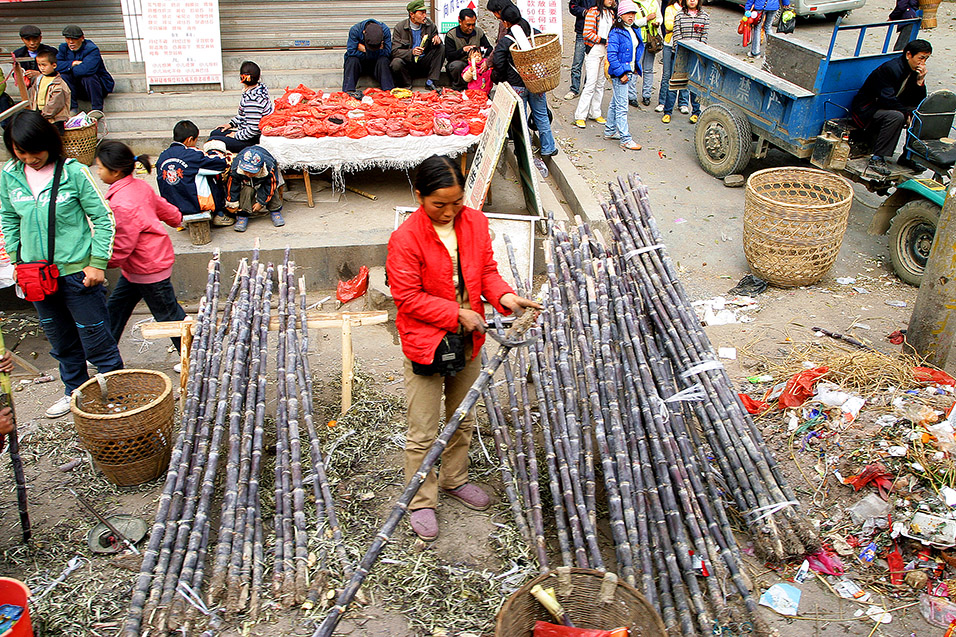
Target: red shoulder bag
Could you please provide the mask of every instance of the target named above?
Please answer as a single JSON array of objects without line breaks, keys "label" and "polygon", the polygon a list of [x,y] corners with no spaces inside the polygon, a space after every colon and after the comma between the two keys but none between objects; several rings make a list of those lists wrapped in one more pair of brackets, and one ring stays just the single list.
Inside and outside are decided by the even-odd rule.
[{"label": "red shoulder bag", "polygon": [[56,202],[63,165],[63,160],[59,159],[56,164],[48,210],[48,260],[20,263],[20,245],[17,246],[16,283],[23,293],[25,300],[32,302],[41,301],[48,296],[54,294],[58,288],[59,269],[54,262],[55,238],[55,212]]}]

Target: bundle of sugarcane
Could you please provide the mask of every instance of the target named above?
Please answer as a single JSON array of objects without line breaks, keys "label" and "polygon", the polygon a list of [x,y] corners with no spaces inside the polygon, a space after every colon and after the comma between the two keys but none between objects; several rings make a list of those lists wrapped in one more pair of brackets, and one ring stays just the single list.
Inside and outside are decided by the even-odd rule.
[{"label": "bundle of sugarcane", "polygon": [[[145,624],[157,631],[186,630],[195,619],[198,595],[203,583],[210,538],[209,526],[223,437],[228,437],[227,476],[213,569],[214,599],[223,591],[223,576],[242,574],[248,583],[256,550],[254,543],[261,535],[256,527],[258,459],[261,455],[265,388],[263,359],[266,350],[271,288],[271,278],[259,263],[256,248],[251,265],[243,258],[223,308],[222,320],[217,326],[220,264],[217,254],[210,263],[206,294],[201,303],[189,365],[189,375],[179,435],[173,450],[166,480],[124,628],[124,635],[139,635]],[[263,402],[261,411],[246,412],[246,401]]]},{"label": "bundle of sugarcane", "polygon": [[[308,325],[306,310],[304,277],[298,280],[298,310],[296,304],[295,262],[290,261],[287,249],[284,265],[278,268],[279,289],[277,364],[278,388],[275,487],[276,508],[274,522],[276,536],[274,546],[273,592],[281,607],[302,604],[308,608],[315,604],[324,587],[327,551],[323,545],[318,560],[318,573],[310,579],[309,529],[315,528],[320,539],[332,538],[345,577],[351,576],[351,567],[347,557],[325,468],[325,463],[313,417],[312,381],[308,360]],[[306,481],[310,485],[316,508],[316,525],[312,527],[307,523],[306,504]],[[303,428],[309,437],[309,447],[303,459],[302,438]],[[303,460],[307,463],[308,472],[303,472]]]},{"label": "bundle of sugarcane", "polygon": [[[647,599],[659,609],[670,631],[693,635],[712,632],[715,624],[739,615],[754,623],[758,632],[767,632],[766,624],[759,621],[731,526],[729,508],[737,509],[767,558],[780,560],[815,550],[820,544],[797,510],[798,505],[751,420],[741,406],[686,298],[662,245],[647,203],[646,191],[635,177],[612,190],[612,202],[604,209],[614,236],[606,241],[585,224],[568,231],[553,222],[545,251],[549,283],[542,289],[548,312],[529,366],[535,389],[557,535],[564,564],[604,569],[595,534],[595,479],[602,478],[617,568],[624,579],[641,587]],[[520,446],[503,433],[496,434],[501,462],[519,471],[508,497],[524,498]],[[517,423],[529,396],[512,390],[511,417]],[[504,419],[491,396],[489,414],[492,421]]]}]

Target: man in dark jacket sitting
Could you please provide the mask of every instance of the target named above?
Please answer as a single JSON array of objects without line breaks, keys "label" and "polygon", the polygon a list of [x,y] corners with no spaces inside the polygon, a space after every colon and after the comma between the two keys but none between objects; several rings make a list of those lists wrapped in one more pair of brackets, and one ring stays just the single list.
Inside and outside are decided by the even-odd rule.
[{"label": "man in dark jacket sitting", "polygon": [[57,71],[71,89],[71,112],[78,109],[77,99],[90,99],[93,111],[102,112],[105,96],[114,90],[114,80],[104,65],[100,51],[92,41],[85,39],[83,30],[78,25],[68,25],[63,29],[62,34],[66,41],[60,45],[57,54]]},{"label": "man in dark jacket sitting", "polygon": [[389,28],[377,20],[367,19],[352,26],[349,31],[344,66],[342,91],[348,93],[355,91],[358,80],[361,75],[373,75],[383,90],[389,91],[395,87],[393,78],[389,65],[392,49],[392,40]]},{"label": "man in dark jacket sitting", "polygon": [[866,168],[882,176],[888,176],[892,172],[886,164],[885,158],[893,153],[897,145],[901,131],[910,122],[913,111],[926,96],[925,77],[927,72],[926,63],[932,52],[931,44],[925,40],[918,39],[908,42],[900,56],[881,65],[870,74],[853,100],[851,107],[851,115],[855,123],[864,128],[872,149],[872,156]]},{"label": "man in dark jacket sitting", "polygon": [[18,48],[13,51],[12,55],[17,60],[27,79],[31,81],[40,75],[36,61],[36,56],[43,51],[49,51],[56,54],[57,50],[53,47],[42,43],[42,33],[40,29],[33,25],[23,25],[19,31],[19,35],[24,44],[24,46]]},{"label": "man in dark jacket sitting", "polygon": [[467,84],[462,78],[462,74],[468,63],[468,57],[471,51],[477,48],[482,51],[484,57],[489,56],[492,48],[486,36],[481,28],[476,26],[477,18],[476,13],[471,8],[464,8],[459,12],[458,21],[458,26],[448,31],[445,37],[444,53],[446,62],[446,69],[450,77],[453,88],[460,90],[466,88]]},{"label": "man in dark jacket sitting", "polygon": [[393,38],[392,58],[390,66],[393,77],[397,77],[401,85],[407,88],[411,87],[413,77],[427,77],[426,86],[433,91],[439,79],[444,58],[444,51],[441,37],[436,26],[427,18],[424,0],[413,0],[406,5],[409,17],[396,25],[392,32]]}]

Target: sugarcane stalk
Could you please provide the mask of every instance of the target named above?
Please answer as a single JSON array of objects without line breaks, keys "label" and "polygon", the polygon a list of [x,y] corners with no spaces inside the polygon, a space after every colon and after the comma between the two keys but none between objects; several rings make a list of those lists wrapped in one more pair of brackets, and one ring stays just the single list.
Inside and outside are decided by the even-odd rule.
[{"label": "sugarcane stalk", "polygon": [[502,342],[496,353],[482,369],[477,378],[433,444],[394,507],[389,517],[376,536],[349,582],[337,598],[335,603],[312,637],[329,637],[358,591],[384,546],[407,511],[410,503],[459,426],[477,402],[484,387],[488,385],[493,375],[517,340],[532,327],[538,315],[538,311],[526,311],[507,332],[506,341]]},{"label": "sugarcane stalk", "polygon": [[345,577],[349,579],[352,575],[353,569],[345,548],[345,544],[341,528],[338,522],[333,498],[325,467],[325,460],[321,451],[320,441],[316,432],[312,416],[313,382],[308,353],[308,325],[306,307],[306,290],[304,277],[299,278],[299,296],[300,300],[299,309],[300,321],[303,327],[303,335],[301,349],[301,370],[305,380],[305,390],[308,400],[308,406],[306,422],[310,440],[313,469],[318,478],[326,519],[332,536],[333,544]]},{"label": "sugarcane stalk", "polygon": [[[0,374],[0,409],[9,407],[11,411],[11,417],[13,421],[13,427],[8,436],[9,449],[16,486],[18,509],[23,542],[28,543],[31,537],[31,526],[28,511],[26,484],[20,452],[11,382],[9,373],[4,372]],[[0,332],[0,357],[6,354],[6,350],[2,334]]]}]

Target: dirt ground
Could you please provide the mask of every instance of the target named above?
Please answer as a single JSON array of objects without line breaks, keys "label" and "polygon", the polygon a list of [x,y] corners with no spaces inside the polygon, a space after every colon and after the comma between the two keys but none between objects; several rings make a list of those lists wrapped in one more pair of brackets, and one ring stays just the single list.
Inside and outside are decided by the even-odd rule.
[{"label": "dirt ground", "polygon": [[[35,385],[36,374],[18,368],[15,396],[35,539],[29,548],[20,543],[15,492],[9,470],[0,472],[0,574],[25,580],[36,596],[31,606],[36,635],[117,635],[139,560],[92,555],[85,537],[95,523],[70,494],[69,487],[88,497],[102,514],[127,513],[151,523],[162,481],[131,488],[115,488],[91,465],[68,418],[49,421],[41,413],[63,390],[58,381]],[[536,572],[533,561],[516,538],[490,453],[491,435],[484,423],[472,453],[475,480],[495,491],[496,504],[490,512],[476,513],[444,499],[439,506],[440,538],[427,547],[413,538],[404,523],[371,575],[363,604],[345,616],[336,634],[385,636],[492,634],[494,614],[503,599]],[[725,294],[748,270],[740,245],[744,191],[727,189],[698,169],[693,155],[692,126],[681,118],[664,128],[655,113],[634,111],[630,123],[645,150],[628,156],[602,140],[597,127],[581,132],[569,125],[571,104],[560,99],[567,87],[563,83],[551,99],[559,142],[600,198],[616,176],[637,170],[651,189],[651,202],[686,286],[695,300]],[[918,291],[899,282],[889,269],[885,237],[869,237],[865,231],[879,198],[858,188],[846,237],[835,267],[818,285],[791,290],[768,289],[746,313],[753,321],[706,328],[715,347],[736,347],[738,360],[724,362],[740,389],[758,397],[763,392],[745,379],[792,354],[802,343],[823,341],[809,328],[820,327],[848,334],[887,354],[900,351],[885,336],[907,325]],[[358,329],[354,343],[362,381],[357,392],[359,409],[323,433],[338,451],[333,457],[350,556],[358,559],[401,489],[401,362],[397,336],[391,324]],[[802,502],[825,536],[855,534],[843,511],[869,493],[822,479],[815,466],[849,475],[880,455],[874,421],[892,410],[890,391],[870,397],[858,420],[836,440],[791,443],[786,418],[774,412],[758,421]],[[885,583],[886,563],[879,559],[867,567],[850,556],[843,558],[850,578],[869,587],[874,603],[892,612],[889,625],[853,616],[861,605],[838,597],[816,577],[798,585],[803,592],[798,619],[786,619],[766,609],[762,615],[785,637],[844,635],[905,637],[944,634],[921,618],[912,589]],[[44,372],[57,373],[33,314],[3,296],[2,328],[9,347]],[[268,606],[255,626],[230,617],[220,635],[310,635],[321,612],[282,611]],[[942,86],[956,78],[956,4],[942,4],[939,28],[927,34],[938,49],[931,62],[931,84]],[[325,416],[334,418],[340,352],[336,334],[324,333],[313,340],[313,364]],[[161,370],[177,380],[172,368],[177,359],[164,343],[145,344],[131,328],[120,347],[128,365]],[[740,12],[736,5],[711,4],[713,44],[740,54],[735,28]],[[766,565],[750,559],[750,575],[758,591],[791,578],[798,565]],[[849,18],[859,22],[883,19],[891,6],[888,0],[875,0]],[[809,38],[826,37],[833,23],[802,20],[797,28]],[[789,163],[783,154],[775,153],[749,170]],[[46,593],[74,556],[80,557],[79,567]],[[953,401],[949,394],[926,400],[941,409]],[[58,469],[74,458],[82,461],[71,472]],[[610,533],[602,528],[602,543],[611,548]],[[853,284],[838,283],[838,277],[853,277]],[[914,547],[902,544],[907,561]],[[338,583],[332,563],[330,586]]]}]

